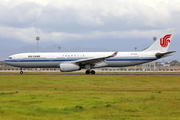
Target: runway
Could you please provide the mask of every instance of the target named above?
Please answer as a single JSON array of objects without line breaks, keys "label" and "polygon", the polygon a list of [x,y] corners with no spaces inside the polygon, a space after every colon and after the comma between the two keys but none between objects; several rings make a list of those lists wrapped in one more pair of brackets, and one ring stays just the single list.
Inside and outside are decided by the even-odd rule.
[{"label": "runway", "polygon": [[[128,75],[126,76],[135,75],[180,75],[180,72],[137,72],[139,73],[135,72],[128,72],[122,73],[124,72],[117,72],[119,73],[115,72],[106,72],[100,73],[96,72],[98,73],[91,75],[93,74],[88,74],[89,75],[87,76],[92,76],[107,75],[123,75],[121,76]],[[24,74],[20,74],[19,72],[0,72],[0,75],[87,75],[87,74],[78,72],[67,73],[63,73],[59,72],[60,73],[56,72],[24,72]]]}]

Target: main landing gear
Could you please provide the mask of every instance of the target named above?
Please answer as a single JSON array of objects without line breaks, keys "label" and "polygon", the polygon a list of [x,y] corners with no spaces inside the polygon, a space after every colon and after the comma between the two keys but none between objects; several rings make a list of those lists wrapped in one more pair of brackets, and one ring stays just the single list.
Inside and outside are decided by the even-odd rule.
[{"label": "main landing gear", "polygon": [[88,74],[92,73],[90,74],[95,74],[95,71],[93,70],[86,70],[86,72],[84,73]]},{"label": "main landing gear", "polygon": [[91,74],[89,73],[94,74],[95,74],[95,71],[93,70],[91,70],[91,65],[90,64],[86,64],[85,67],[87,69],[85,73],[87,74]]}]

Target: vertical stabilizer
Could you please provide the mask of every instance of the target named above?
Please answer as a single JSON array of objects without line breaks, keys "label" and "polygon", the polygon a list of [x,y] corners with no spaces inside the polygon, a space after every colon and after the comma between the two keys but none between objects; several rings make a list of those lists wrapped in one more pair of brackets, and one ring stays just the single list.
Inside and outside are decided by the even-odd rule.
[{"label": "vertical stabilizer", "polygon": [[167,52],[167,51],[172,40],[172,39],[175,29],[167,29],[153,44],[148,48],[144,50],[145,52],[150,51],[154,51]]}]

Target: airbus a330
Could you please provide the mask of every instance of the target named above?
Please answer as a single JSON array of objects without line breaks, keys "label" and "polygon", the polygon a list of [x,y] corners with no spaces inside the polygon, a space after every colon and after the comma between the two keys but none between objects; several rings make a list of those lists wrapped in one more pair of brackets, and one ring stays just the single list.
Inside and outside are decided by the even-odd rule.
[{"label": "airbus a330", "polygon": [[61,73],[62,72],[68,72],[77,71],[82,69],[86,69],[86,74],[95,74],[95,72],[93,69],[97,68],[106,67],[119,67],[132,66],[141,64],[157,60],[174,54],[175,51],[168,51],[169,44],[171,43],[174,31],[176,30],[172,29],[167,29],[150,47],[142,51],[138,52],[60,52],[44,53],[40,52],[32,53],[22,53],[9,56],[4,62],[9,65],[17,67],[20,67],[21,69],[20,73],[23,74],[22,68],[60,68]]}]

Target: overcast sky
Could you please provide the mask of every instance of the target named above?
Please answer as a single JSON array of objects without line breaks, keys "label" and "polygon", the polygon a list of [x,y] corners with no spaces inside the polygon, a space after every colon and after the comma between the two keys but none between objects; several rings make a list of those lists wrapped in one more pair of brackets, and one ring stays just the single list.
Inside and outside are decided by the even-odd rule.
[{"label": "overcast sky", "polygon": [[[153,43],[152,39],[154,36],[159,37],[163,31],[169,28],[175,28],[176,30],[173,40],[169,49],[179,51],[180,49],[180,40],[179,42],[180,34],[180,0],[0,0],[0,51],[1,59],[17,52],[16,49],[19,49],[25,46],[36,46],[36,36],[40,37],[39,47],[46,48],[54,45],[69,48],[83,47],[86,48],[104,48],[108,50],[127,51],[133,51],[136,46],[138,51],[147,47]],[[175,56],[170,58],[180,60],[179,53],[178,51]],[[25,52],[22,48],[20,52]],[[33,50],[28,52],[34,52],[35,47]],[[9,50],[14,52],[5,52]]]}]

